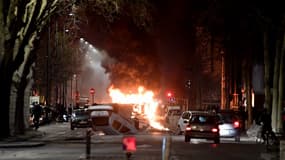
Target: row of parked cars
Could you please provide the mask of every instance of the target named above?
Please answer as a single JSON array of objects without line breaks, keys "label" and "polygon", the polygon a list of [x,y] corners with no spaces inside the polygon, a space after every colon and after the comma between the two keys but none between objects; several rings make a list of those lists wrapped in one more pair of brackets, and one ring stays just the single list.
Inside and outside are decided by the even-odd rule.
[{"label": "row of parked cars", "polygon": [[209,139],[214,141],[214,143],[220,143],[220,137],[234,137],[236,142],[240,142],[240,135],[243,127],[242,126],[242,120],[238,113],[238,112],[231,110],[223,110],[218,112],[198,111],[184,111],[178,121],[178,133],[180,134],[184,133],[185,138],[185,142],[189,142],[192,138],[202,138]]}]

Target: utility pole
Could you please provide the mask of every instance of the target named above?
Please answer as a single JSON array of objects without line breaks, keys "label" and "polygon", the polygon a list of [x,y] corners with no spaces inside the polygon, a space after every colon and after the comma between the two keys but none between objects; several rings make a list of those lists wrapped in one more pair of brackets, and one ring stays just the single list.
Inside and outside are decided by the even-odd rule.
[{"label": "utility pole", "polygon": [[191,85],[192,83],[190,79],[188,81],[187,79],[185,86],[188,91],[188,98],[186,98],[184,102],[186,105],[185,111],[186,110],[190,110],[189,104],[191,97],[190,98],[191,92],[190,88],[191,90]]}]

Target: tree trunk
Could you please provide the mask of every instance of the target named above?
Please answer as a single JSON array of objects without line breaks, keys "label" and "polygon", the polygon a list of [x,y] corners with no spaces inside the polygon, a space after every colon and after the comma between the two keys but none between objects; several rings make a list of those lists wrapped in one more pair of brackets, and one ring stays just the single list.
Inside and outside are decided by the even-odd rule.
[{"label": "tree trunk", "polygon": [[225,54],[225,109],[230,109],[230,97],[231,93],[230,88],[231,88],[230,86],[231,82],[229,81],[231,81],[230,77],[231,73],[230,62],[231,64],[231,58],[229,54],[231,52],[233,52],[229,49],[228,48]]},{"label": "tree trunk", "polygon": [[4,61],[4,58],[8,56],[4,56],[5,50],[5,37],[6,35],[4,23],[4,16],[3,12],[2,12],[5,7],[2,1],[0,4],[0,51],[0,98],[1,109],[0,114],[0,125],[1,127],[0,138],[8,137],[10,135],[9,130],[10,130],[9,123],[9,115],[10,91],[11,85],[10,87],[11,81],[11,77],[9,77],[9,75],[12,76],[12,74],[6,74],[9,73],[9,68],[6,68],[4,64],[9,64],[7,60]]},{"label": "tree trunk", "polygon": [[[34,55],[32,51],[29,55],[27,60],[24,66],[23,72],[21,78],[18,88],[16,103],[15,123],[15,134],[24,134],[26,129],[25,122],[26,121],[24,115],[24,106],[25,108],[24,101],[26,88],[29,81],[27,76],[30,72],[30,69],[35,59],[35,53]],[[26,54],[28,54],[27,52]]]},{"label": "tree trunk", "polygon": [[278,101],[278,85],[279,77],[280,59],[280,39],[277,39],[276,46],[276,50],[274,64],[273,82],[272,95],[272,114],[271,112],[272,126],[272,127],[275,132],[277,128],[277,118],[279,118],[275,115],[277,115]]},{"label": "tree trunk", "polygon": [[[7,15],[5,15],[4,10],[1,10],[0,15],[0,16],[3,21],[0,22],[1,24],[1,28],[2,36],[4,36],[0,38],[2,43],[1,46],[2,51],[1,56],[0,63],[0,98],[1,96],[0,102],[1,106],[0,119],[0,125],[1,127],[0,138],[10,136],[10,104],[10,99],[12,84],[12,78],[17,66],[14,62],[14,52],[15,40],[17,36],[17,33],[11,33],[8,31],[8,27],[5,21],[7,17],[3,17]],[[2,9],[9,6],[7,6],[1,2],[1,9]],[[19,57],[15,57],[16,58],[15,59]]]},{"label": "tree trunk", "polygon": [[246,89],[247,109],[248,116],[247,114],[248,117],[247,122],[248,123],[247,126],[251,126],[252,122],[253,122],[252,113],[252,102],[251,104],[252,100],[252,89],[249,81],[251,80],[247,77],[247,85]]},{"label": "tree trunk", "polygon": [[283,101],[283,93],[284,85],[283,87],[284,81],[284,61],[285,55],[284,57],[285,51],[285,31],[283,34],[283,41],[281,53],[280,60],[279,78],[279,89],[278,87],[279,93],[278,99],[277,120],[277,131],[280,132],[282,131],[282,113],[283,107],[282,109]]},{"label": "tree trunk", "polygon": [[[13,64],[13,47],[15,43],[16,42],[11,40],[9,41],[4,41],[4,53],[5,53],[2,59],[1,58],[0,75],[0,98],[1,96],[0,102],[1,106],[0,119],[1,132],[0,133],[0,138],[6,137],[10,136],[10,107],[10,97],[11,93],[12,77],[15,70],[15,64]],[[7,36],[9,35],[4,35]]]},{"label": "tree trunk", "polygon": [[[0,125],[1,127],[0,138],[10,136],[10,116],[11,92],[12,84],[16,75],[15,71],[22,65],[26,55],[24,55],[25,51],[27,45],[33,45],[34,38],[35,34],[41,31],[47,19],[55,10],[57,8],[58,0],[40,1],[10,1],[4,0],[0,2],[0,59],[0,105],[1,103],[0,112]],[[23,103],[23,100],[12,97],[13,102],[12,106],[13,108],[16,101],[17,105]],[[17,115],[21,117],[21,108]],[[18,95],[20,97],[22,93]],[[20,125],[20,123],[16,125]]]},{"label": "tree trunk", "polygon": [[10,125],[9,127],[10,121],[9,116],[10,112],[9,108],[10,100],[10,94],[11,84],[12,82],[10,74],[5,74],[10,71],[6,70],[5,72],[2,66],[1,68],[0,73],[0,94],[1,99],[0,100],[1,105],[0,120],[1,131],[0,134],[0,138],[4,138],[9,136],[10,134]]},{"label": "tree trunk", "polygon": [[251,72],[252,74],[251,58],[246,60],[246,78],[245,76],[246,84],[246,100],[248,117],[247,122],[248,124],[246,125],[250,126],[251,125],[253,120],[252,119],[252,86],[251,81],[252,83],[251,79],[252,81],[251,76],[252,76]]},{"label": "tree trunk", "polygon": [[270,104],[271,99],[270,84],[270,64],[269,47],[268,36],[268,32],[265,31],[263,35],[264,41],[263,40],[264,48],[264,72],[265,70],[264,74],[265,92],[264,91],[265,95],[265,98],[264,107],[271,111],[270,105],[271,103]]},{"label": "tree trunk", "polygon": [[22,79],[18,87],[16,101],[15,119],[15,126],[14,124],[15,133],[16,135],[20,134],[24,134],[25,133],[24,112],[24,104],[25,88],[26,84],[27,86],[27,81]]}]

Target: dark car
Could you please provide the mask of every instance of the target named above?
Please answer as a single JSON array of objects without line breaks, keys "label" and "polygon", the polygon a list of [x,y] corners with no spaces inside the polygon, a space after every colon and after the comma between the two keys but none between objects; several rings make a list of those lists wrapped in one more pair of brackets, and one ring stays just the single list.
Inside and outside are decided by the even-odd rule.
[{"label": "dark car", "polygon": [[74,128],[80,128],[91,127],[91,124],[89,112],[85,109],[75,109],[72,113],[71,117],[70,126],[71,130],[74,130]]},{"label": "dark car", "polygon": [[185,135],[185,142],[190,142],[191,138],[200,138],[212,140],[215,142],[213,143],[220,143],[219,126],[219,117],[214,113],[204,112],[200,111],[202,112],[197,112],[193,113],[186,128],[184,133]]},{"label": "dark car", "polygon": [[222,110],[217,113],[218,117],[219,116],[222,123],[222,124],[219,125],[220,132],[220,136],[223,137],[227,138],[228,137],[234,137],[236,142],[239,142],[240,140],[240,136],[242,128],[242,120],[238,112],[231,110]]}]

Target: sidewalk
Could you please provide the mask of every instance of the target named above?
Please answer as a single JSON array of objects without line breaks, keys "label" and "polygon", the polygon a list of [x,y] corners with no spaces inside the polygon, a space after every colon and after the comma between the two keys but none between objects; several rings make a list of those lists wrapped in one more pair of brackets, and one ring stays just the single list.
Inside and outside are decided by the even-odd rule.
[{"label": "sidewalk", "polygon": [[[42,146],[48,143],[54,142],[59,143],[87,143],[85,142],[86,134],[85,129],[75,132],[77,131],[70,131],[70,130],[67,123],[57,123],[55,122],[48,125],[39,126],[41,127],[36,131],[32,129],[27,129],[27,130],[24,135],[18,135],[3,139],[0,139],[0,148],[18,148],[35,147]],[[100,132],[93,132],[92,138],[91,139],[91,143],[121,143],[121,139],[122,135],[116,136],[100,136]]]},{"label": "sidewalk", "polygon": [[19,135],[10,137],[5,139],[1,139],[0,142],[0,148],[21,148],[32,147],[36,147],[45,145],[45,143],[40,141],[30,141],[31,139],[36,138],[40,138],[45,136],[45,133],[40,131],[36,131],[31,129],[28,129],[24,135]]}]

